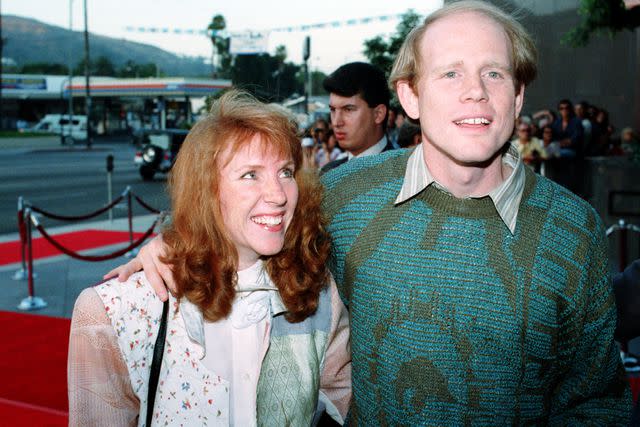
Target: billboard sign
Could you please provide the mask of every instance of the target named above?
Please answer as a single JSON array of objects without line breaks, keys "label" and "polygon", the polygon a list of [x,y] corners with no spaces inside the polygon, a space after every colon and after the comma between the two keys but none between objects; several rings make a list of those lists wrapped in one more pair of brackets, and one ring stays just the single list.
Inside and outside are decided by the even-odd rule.
[{"label": "billboard sign", "polygon": [[241,55],[267,53],[268,51],[268,47],[269,31],[243,31],[245,32],[232,33],[230,39],[230,46],[229,50],[232,55]]},{"label": "billboard sign", "polygon": [[46,79],[44,78],[10,77],[6,77],[2,76],[2,89],[27,90],[46,90],[47,88]]}]

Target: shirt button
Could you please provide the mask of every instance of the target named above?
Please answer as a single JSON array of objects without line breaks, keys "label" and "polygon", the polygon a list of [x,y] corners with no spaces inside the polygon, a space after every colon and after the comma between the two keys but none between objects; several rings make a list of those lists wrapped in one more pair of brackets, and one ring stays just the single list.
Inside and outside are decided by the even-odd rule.
[{"label": "shirt button", "polygon": [[243,379],[246,381],[249,381],[250,379],[250,374],[246,373],[243,375]]}]

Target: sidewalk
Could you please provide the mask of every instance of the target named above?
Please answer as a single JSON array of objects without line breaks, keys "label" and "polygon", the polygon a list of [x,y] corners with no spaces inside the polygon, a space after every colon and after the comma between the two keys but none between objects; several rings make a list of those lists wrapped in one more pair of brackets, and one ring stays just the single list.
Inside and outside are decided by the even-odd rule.
[{"label": "sidewalk", "polygon": [[[46,135],[31,137],[0,137],[0,150],[6,151],[11,150],[40,150],[40,149],[65,151],[74,150],[82,150],[86,149],[86,143],[81,141],[76,142],[74,145],[61,145],[60,135],[54,135],[44,134]],[[126,143],[130,142],[130,138],[126,136],[94,136],[92,148],[95,149],[95,145],[99,145],[108,142]]]},{"label": "sidewalk", "polygon": [[[58,255],[41,259],[33,259],[34,272],[38,275],[34,279],[35,296],[41,298],[48,304],[45,308],[27,312],[35,314],[60,317],[71,317],[75,300],[83,289],[99,282],[104,274],[114,267],[126,263],[129,259],[123,256],[111,260],[99,262],[91,262],[74,259],[66,255]],[[13,276],[21,267],[20,263],[0,265],[0,311],[8,311],[23,312],[16,307],[28,295],[28,280],[14,280]],[[51,235],[80,230],[95,230],[128,231],[128,220],[124,218],[111,221],[104,221],[52,228],[46,231]],[[157,215],[146,215],[133,218],[133,231],[144,233],[156,219]],[[98,255],[111,253],[118,249],[126,247],[127,243],[81,251],[85,255]],[[0,242],[7,242],[19,240],[17,233],[4,235],[0,235]],[[35,230],[34,238],[40,237],[39,233]]]},{"label": "sidewalk", "polygon": [[44,136],[32,137],[4,137],[0,138],[0,150],[25,150],[44,149],[59,148],[63,147],[60,142],[60,137],[55,135],[42,135]]}]

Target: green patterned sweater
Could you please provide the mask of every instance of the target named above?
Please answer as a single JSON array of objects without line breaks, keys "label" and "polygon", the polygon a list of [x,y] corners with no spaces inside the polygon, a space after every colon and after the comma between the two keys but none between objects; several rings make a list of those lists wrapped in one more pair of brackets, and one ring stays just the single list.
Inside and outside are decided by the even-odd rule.
[{"label": "green patterned sweater", "polygon": [[527,170],[526,183],[513,236],[501,220],[490,199],[457,199],[432,186],[400,205],[393,206],[403,182],[409,150],[398,150],[348,163],[323,176],[326,191],[324,206],[333,240],[332,270],[343,300],[349,308],[352,328],[353,400],[349,422],[354,425],[449,425],[566,424],[625,425],[632,405],[613,335],[616,317],[608,267],[607,242],[599,215],[584,201],[552,182]]}]

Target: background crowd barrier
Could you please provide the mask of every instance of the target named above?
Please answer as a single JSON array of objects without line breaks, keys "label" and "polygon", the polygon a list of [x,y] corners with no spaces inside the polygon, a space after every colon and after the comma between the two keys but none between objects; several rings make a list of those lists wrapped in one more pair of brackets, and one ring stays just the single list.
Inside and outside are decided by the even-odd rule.
[{"label": "background crowd barrier", "polygon": [[[34,282],[36,275],[33,268],[33,227],[53,246],[61,252],[75,259],[92,262],[98,262],[116,258],[123,255],[128,256],[135,256],[136,250],[145,240],[151,236],[158,225],[163,223],[165,216],[165,212],[151,207],[127,187],[120,196],[93,212],[83,215],[62,215],[50,212],[38,207],[34,206],[21,196],[18,201],[18,212],[17,217],[21,251],[21,269],[16,272],[13,277],[17,280],[28,280],[28,296],[19,303],[18,308],[22,310],[33,310],[46,307],[47,303],[41,298],[35,295]],[[35,214],[63,221],[78,221],[93,218],[111,209],[123,200],[127,201],[129,244],[125,247],[104,255],[84,255],[65,247],[46,231]],[[152,224],[141,237],[134,241],[132,205],[134,198],[142,207],[158,216]]]}]

